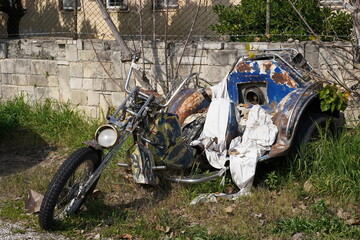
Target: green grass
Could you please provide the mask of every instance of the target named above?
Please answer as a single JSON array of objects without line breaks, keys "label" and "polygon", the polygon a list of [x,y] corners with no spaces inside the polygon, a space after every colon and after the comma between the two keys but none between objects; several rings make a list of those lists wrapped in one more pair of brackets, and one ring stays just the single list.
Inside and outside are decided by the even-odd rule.
[{"label": "green grass", "polygon": [[32,131],[41,136],[44,140],[56,143],[57,145],[69,147],[76,147],[80,146],[81,142],[91,137],[99,124],[99,121],[88,118],[69,103],[63,104],[53,100],[47,99],[42,103],[36,103],[32,105],[25,101],[24,96],[19,96],[0,105],[0,136],[8,136],[17,131],[25,130]]},{"label": "green grass", "polygon": [[[125,151],[131,144],[131,140],[119,153],[115,161],[111,162],[102,175],[97,188],[102,192],[100,197],[86,203],[84,210],[59,224],[57,232],[72,239],[89,239],[94,233],[100,234],[102,238],[110,238],[119,239],[132,236],[132,239],[194,239],[198,240],[245,239],[291,239],[294,234],[302,234],[303,239],[357,239],[360,234],[358,225],[353,224],[360,217],[358,209],[359,205],[360,169],[359,163],[360,149],[360,128],[342,132],[337,139],[329,141],[321,140],[312,144],[311,149],[306,155],[292,159],[288,159],[287,164],[259,164],[252,193],[235,201],[220,199],[218,203],[211,203],[189,206],[190,201],[200,193],[227,192],[237,191],[228,173],[225,179],[225,185],[220,185],[221,179],[199,184],[190,185],[170,183],[162,183],[159,187],[147,188],[133,183],[130,172],[116,166],[116,161],[121,161],[125,156]],[[22,147],[31,146],[35,138],[40,143],[45,143],[56,146],[57,159],[65,159],[70,151],[80,146],[82,141],[91,138],[100,121],[88,119],[69,104],[62,104],[49,100],[41,104],[29,104],[20,97],[0,104],[0,128],[1,140],[10,140],[16,143],[21,143]],[[39,164],[11,175],[0,177],[0,218],[7,221],[20,222],[24,225],[40,231],[37,221],[37,215],[25,214],[24,201],[30,188],[43,194],[49,182],[59,166],[59,162],[52,162],[48,164]],[[29,136],[24,139],[24,132],[30,132]],[[14,228],[14,233],[21,231]]]},{"label": "green grass", "polygon": [[353,201],[357,200],[360,195],[360,127],[357,127],[356,129],[345,131],[336,138],[334,139],[322,139],[311,144],[305,156],[298,157],[291,162],[291,172],[293,175],[302,179],[310,181],[316,189],[317,194],[337,196],[342,200],[348,200]]}]

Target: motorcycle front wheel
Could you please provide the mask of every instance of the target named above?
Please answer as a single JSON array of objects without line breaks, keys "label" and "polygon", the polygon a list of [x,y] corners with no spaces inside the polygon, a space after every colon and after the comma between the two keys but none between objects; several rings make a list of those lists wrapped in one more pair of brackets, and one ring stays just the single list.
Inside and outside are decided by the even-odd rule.
[{"label": "motorcycle front wheel", "polygon": [[84,147],[77,150],[69,156],[59,169],[50,183],[44,196],[39,215],[39,223],[41,228],[45,230],[49,230],[53,229],[55,221],[74,213],[81,207],[87,195],[91,194],[96,186],[97,180],[86,193],[85,197],[79,198],[78,193],[80,189],[84,187],[89,178],[99,165],[101,161],[101,154],[96,150],[88,147]]}]

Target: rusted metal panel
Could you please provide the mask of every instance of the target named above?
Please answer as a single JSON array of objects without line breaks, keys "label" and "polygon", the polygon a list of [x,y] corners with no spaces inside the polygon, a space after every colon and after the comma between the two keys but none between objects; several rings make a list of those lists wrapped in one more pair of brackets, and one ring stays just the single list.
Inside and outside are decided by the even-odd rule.
[{"label": "rusted metal panel", "polygon": [[179,93],[169,105],[168,108],[168,112],[175,113],[178,115],[179,119],[179,123],[182,125],[184,121],[189,115],[206,111],[209,105],[208,101],[204,99],[203,95],[197,92],[196,90],[192,89],[188,89]]}]

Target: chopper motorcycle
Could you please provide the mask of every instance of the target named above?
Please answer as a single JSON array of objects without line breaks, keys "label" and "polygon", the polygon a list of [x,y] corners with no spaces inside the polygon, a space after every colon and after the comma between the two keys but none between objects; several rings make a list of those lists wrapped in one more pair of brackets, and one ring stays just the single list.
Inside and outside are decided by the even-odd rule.
[{"label": "chopper motorcycle", "polygon": [[[210,89],[199,88],[199,75],[194,73],[185,78],[170,97],[164,98],[155,92],[142,89],[137,86],[129,90],[129,84],[133,70],[138,68],[136,64],[138,57],[134,55],[125,84],[125,89],[128,95],[112,115],[107,115],[107,122],[97,129],[94,139],[85,142],[86,146],[77,150],[66,159],[53,178],[44,196],[39,215],[39,225],[45,230],[53,230],[55,222],[78,211],[88,195],[92,193],[103,171],[130,137],[133,142],[130,157],[118,165],[132,170],[133,179],[136,183],[156,185],[163,180],[184,183],[199,183],[223,176],[229,167],[218,169],[211,168],[208,163],[204,151],[211,143],[206,146],[191,143],[198,139],[202,132],[206,118],[206,113],[212,100],[212,93]],[[243,134],[245,126],[239,123],[239,112],[243,112],[257,104],[271,115],[273,122],[278,129],[278,133],[274,142],[256,161],[262,161],[289,154],[291,148],[307,142],[315,135],[319,126],[323,126],[330,121],[333,125],[339,117],[339,113],[321,112],[317,91],[318,85],[306,73],[313,70],[310,65],[295,49],[277,49],[263,51],[250,58],[243,56],[236,60],[231,70],[223,81],[226,85],[225,90],[230,102],[226,125],[226,148],[229,147],[230,140]],[[171,176],[172,170],[182,171],[190,168],[196,163],[202,168],[211,169],[210,173],[201,175],[177,177]],[[196,88],[184,88],[194,79]]]}]

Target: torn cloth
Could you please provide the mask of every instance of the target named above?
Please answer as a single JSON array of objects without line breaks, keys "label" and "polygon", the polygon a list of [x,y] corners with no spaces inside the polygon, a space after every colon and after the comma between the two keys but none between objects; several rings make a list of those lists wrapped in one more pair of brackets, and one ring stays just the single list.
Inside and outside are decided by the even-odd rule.
[{"label": "torn cloth", "polygon": [[231,141],[229,149],[230,157],[226,157],[227,153],[225,138],[228,122],[229,107],[230,101],[226,99],[218,98],[214,98],[209,107],[203,132],[201,138],[202,143],[205,147],[206,156],[210,164],[215,168],[219,169],[224,168],[227,161],[230,160],[230,173],[235,184],[239,187],[241,192],[244,194],[249,192],[253,182],[257,161],[266,151],[270,150],[270,146],[274,143],[278,131],[271,119],[271,115],[267,114],[265,110],[258,105],[254,105],[249,112],[248,118],[246,122],[246,126],[242,139],[240,136],[235,138]]},{"label": "torn cloth", "polygon": [[230,172],[234,182],[244,193],[249,192],[253,182],[257,161],[266,151],[270,150],[270,146],[274,143],[278,131],[276,126],[273,123],[271,119],[271,115],[267,114],[263,108],[258,105],[254,105],[251,109],[246,124],[246,128],[242,140],[238,137],[232,140],[229,148],[230,156]]}]

